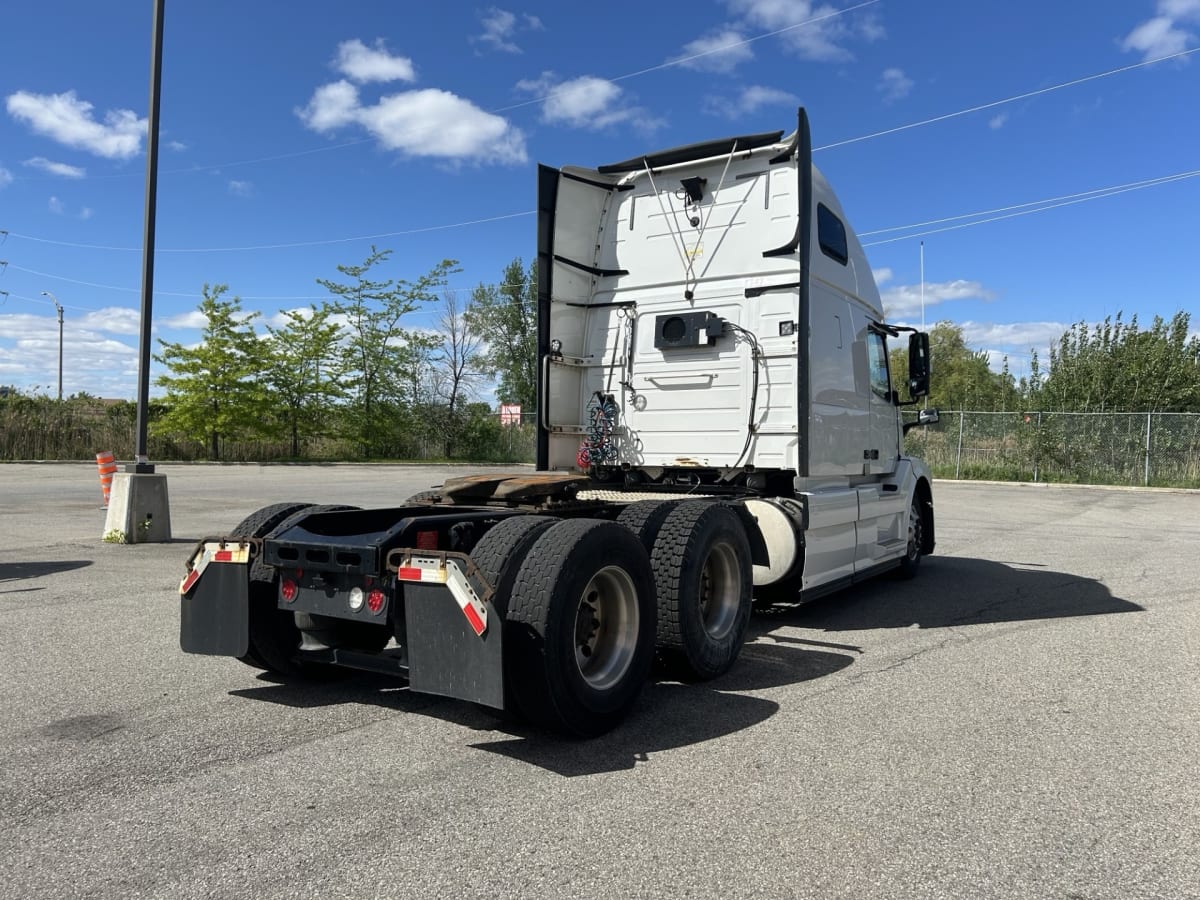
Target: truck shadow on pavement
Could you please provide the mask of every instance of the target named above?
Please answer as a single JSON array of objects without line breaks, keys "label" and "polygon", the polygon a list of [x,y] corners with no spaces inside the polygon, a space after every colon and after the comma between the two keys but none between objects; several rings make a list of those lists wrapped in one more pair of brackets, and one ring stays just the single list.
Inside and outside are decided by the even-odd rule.
[{"label": "truck shadow on pavement", "polygon": [[86,567],[93,564],[93,560],[65,560],[63,561],[39,561],[0,563],[0,593],[9,593],[43,589],[39,587],[33,588],[8,588],[8,583],[50,575]]},{"label": "truck shadow on pavement", "polygon": [[[498,727],[512,736],[507,739],[475,743],[475,748],[534,765],[568,778],[627,770],[650,761],[652,755],[694,745],[752,728],[780,711],[778,702],[742,693],[819,679],[843,670],[854,662],[853,655],[778,644],[756,644],[745,647],[736,665],[724,676],[701,685],[652,680],[627,720],[610,733],[590,740],[577,740],[505,723]],[[484,727],[496,730],[494,722]]]},{"label": "truck shadow on pavement", "polygon": [[784,605],[757,612],[751,623],[751,635],[765,634],[779,627],[809,628],[830,632],[913,627],[928,629],[1145,611],[1143,606],[1112,595],[1107,587],[1095,579],[1049,569],[1038,563],[1000,562],[966,557],[932,557],[925,560],[916,578],[905,582],[885,575],[805,605]]},{"label": "truck shadow on pavement", "polygon": [[774,701],[741,693],[824,678],[851,665],[855,656],[826,649],[837,646],[812,642],[814,648],[772,643],[747,646],[731,672],[706,684],[685,684],[656,680],[650,681],[628,719],[613,731],[595,739],[579,740],[548,733],[541,729],[501,719],[499,714],[473,704],[409,692],[401,681],[365,674],[326,684],[298,683],[273,684],[263,675],[264,686],[230,691],[236,696],[301,708],[312,708],[348,703],[370,703],[400,712],[427,715],[493,736],[502,735],[501,740],[482,740],[471,747],[537,766],[565,777],[629,770],[650,760],[650,755],[693,745],[748,729],[768,719],[781,708]]},{"label": "truck shadow on pavement", "polygon": [[302,708],[352,703],[373,704],[403,713],[426,715],[489,735],[469,746],[569,777],[624,771],[653,761],[651,756],[750,730],[779,712],[779,703],[752,693],[821,679],[851,666],[864,649],[854,642],[818,639],[802,632],[847,632],[915,626],[926,629],[1141,611],[1143,607],[1114,596],[1098,581],[1033,565],[956,557],[926,559],[918,578],[909,582],[880,578],[806,605],[782,605],[753,615],[746,644],[737,663],[726,675],[702,685],[652,679],[628,719],[608,734],[589,740],[573,740],[499,718],[498,714],[472,704],[411,692],[400,681],[364,674],[325,684],[271,684],[265,675],[262,687],[232,691],[237,696]]}]

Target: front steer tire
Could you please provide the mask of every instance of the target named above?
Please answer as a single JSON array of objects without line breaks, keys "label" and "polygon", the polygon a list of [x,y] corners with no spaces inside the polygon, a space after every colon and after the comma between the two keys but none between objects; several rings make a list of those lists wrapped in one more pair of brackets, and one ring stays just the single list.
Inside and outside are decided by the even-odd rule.
[{"label": "front steer tire", "polygon": [[514,580],[505,622],[505,679],[524,714],[541,725],[581,737],[595,736],[612,729],[625,717],[642,690],[652,663],[655,613],[654,582],[645,548],[630,530],[613,522],[578,519],[563,521],[546,530],[531,547]]},{"label": "front steer tire", "polygon": [[926,522],[921,499],[919,494],[914,494],[909,510],[907,526],[907,533],[908,539],[905,552],[896,571],[896,577],[902,580],[909,580],[914,578],[919,571],[926,541],[925,532]]}]

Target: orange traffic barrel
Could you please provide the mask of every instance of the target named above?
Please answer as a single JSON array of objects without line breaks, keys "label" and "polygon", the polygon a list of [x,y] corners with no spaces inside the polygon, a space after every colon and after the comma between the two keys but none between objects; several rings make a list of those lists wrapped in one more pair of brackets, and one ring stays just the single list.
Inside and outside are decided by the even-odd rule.
[{"label": "orange traffic barrel", "polygon": [[113,477],[117,470],[117,464],[111,452],[96,453],[96,460],[99,473],[104,508],[108,507],[110,499],[111,488]]}]

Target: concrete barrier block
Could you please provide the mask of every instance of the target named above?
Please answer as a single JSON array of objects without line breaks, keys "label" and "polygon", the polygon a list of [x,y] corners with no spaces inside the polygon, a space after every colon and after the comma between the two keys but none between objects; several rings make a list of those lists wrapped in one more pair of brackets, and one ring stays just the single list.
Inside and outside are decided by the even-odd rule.
[{"label": "concrete barrier block", "polygon": [[167,542],[171,540],[171,530],[167,481],[164,474],[139,474],[119,472],[113,476],[111,494],[102,539],[109,542],[128,543]]}]

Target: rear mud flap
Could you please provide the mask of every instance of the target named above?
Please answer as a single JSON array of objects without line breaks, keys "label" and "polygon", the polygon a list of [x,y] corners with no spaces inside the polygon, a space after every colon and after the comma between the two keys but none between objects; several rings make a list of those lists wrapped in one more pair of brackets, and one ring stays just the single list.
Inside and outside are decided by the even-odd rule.
[{"label": "rear mud flap", "polygon": [[442,585],[407,583],[403,585],[408,653],[410,690],[465,700],[501,710],[505,708],[504,697],[502,642],[502,620],[493,607],[488,610],[489,626],[481,637],[476,634],[448,589]]},{"label": "rear mud flap", "polygon": [[208,567],[190,591],[181,598],[181,618],[180,643],[183,650],[191,653],[240,657],[246,655],[249,643],[248,600],[249,587],[248,564],[219,563]]}]

